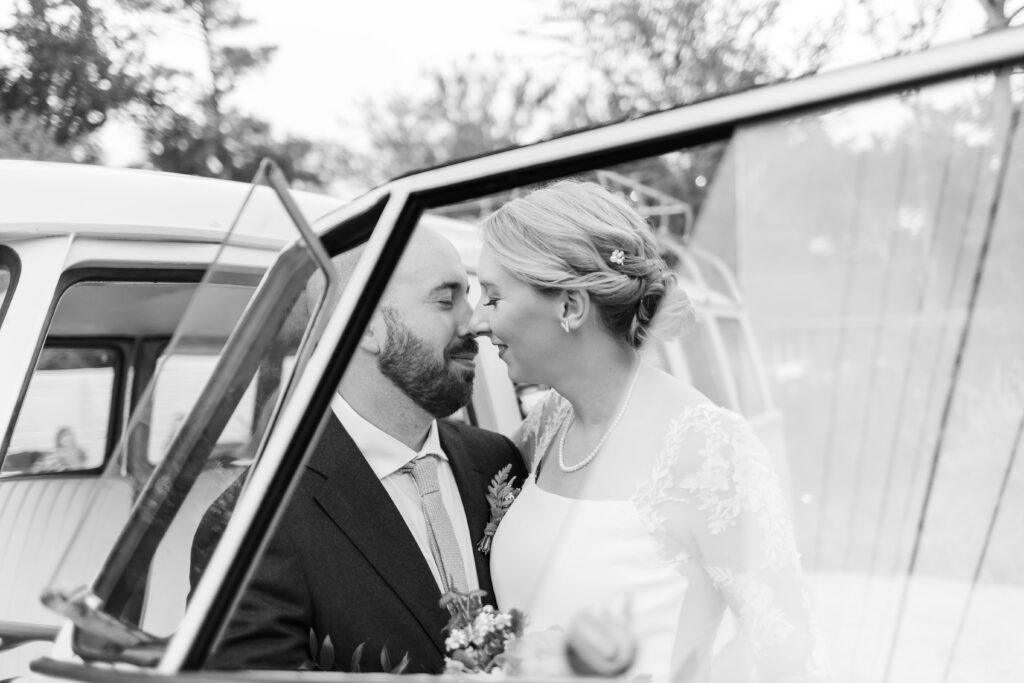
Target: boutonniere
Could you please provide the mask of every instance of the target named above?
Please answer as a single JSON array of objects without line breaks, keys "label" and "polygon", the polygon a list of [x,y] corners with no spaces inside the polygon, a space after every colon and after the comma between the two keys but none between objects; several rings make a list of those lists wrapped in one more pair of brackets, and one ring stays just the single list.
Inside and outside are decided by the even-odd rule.
[{"label": "boutonniere", "polygon": [[499,470],[492,480],[487,490],[486,497],[490,510],[490,519],[485,529],[483,537],[477,546],[478,550],[487,555],[490,550],[493,536],[499,524],[521,489],[514,487],[515,477],[509,478],[511,467],[510,463]]}]

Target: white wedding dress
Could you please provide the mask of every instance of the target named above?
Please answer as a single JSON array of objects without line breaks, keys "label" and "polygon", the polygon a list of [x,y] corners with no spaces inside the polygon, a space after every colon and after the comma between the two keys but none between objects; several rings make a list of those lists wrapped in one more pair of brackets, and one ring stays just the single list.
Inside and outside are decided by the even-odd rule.
[{"label": "white wedding dress", "polygon": [[[714,669],[731,663],[712,660],[713,647],[725,610],[732,610],[763,680],[822,680],[825,676],[807,601],[793,534],[779,484],[767,453],[742,417],[709,403],[689,407],[666,427],[663,445],[652,470],[627,500],[578,500],[547,492],[536,483],[537,464],[552,444],[569,413],[569,403],[553,392],[529,416],[522,430],[525,454],[533,463],[531,475],[497,529],[492,546],[491,568],[496,600],[501,609],[520,608],[527,616],[527,632],[566,627],[581,610],[628,604],[629,623],[638,645],[637,657],[627,676],[649,676],[656,680],[711,680]],[[688,539],[699,556],[692,556],[678,539]]]}]

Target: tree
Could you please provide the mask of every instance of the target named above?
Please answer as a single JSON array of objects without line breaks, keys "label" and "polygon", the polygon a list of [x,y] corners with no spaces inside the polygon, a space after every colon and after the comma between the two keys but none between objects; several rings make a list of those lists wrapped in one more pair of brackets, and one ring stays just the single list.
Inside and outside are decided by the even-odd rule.
[{"label": "tree", "polygon": [[[543,77],[501,61],[489,62],[476,59],[427,73],[430,89],[423,96],[395,92],[383,101],[363,103],[362,122],[368,149],[350,151],[349,172],[377,182],[404,172],[654,110],[682,104],[817,69],[826,54],[828,40],[842,25],[838,19],[825,26],[806,27],[803,46],[782,60],[769,52],[770,34],[778,28],[780,0],[765,2],[725,0],[563,0],[543,28],[546,35],[570,47],[570,61],[552,70],[553,78]],[[717,146],[616,169],[697,206],[724,148]]]},{"label": "tree", "polygon": [[947,0],[914,0],[895,8],[886,0],[857,0],[856,7],[863,15],[866,25],[864,32],[875,44],[877,51],[876,58],[921,51],[932,45],[952,6],[966,7],[973,4],[980,9],[983,16],[983,24],[976,27],[964,27],[963,38],[971,35],[975,29],[987,32],[1006,28],[1024,19],[1024,0],[962,0],[958,3]]},{"label": "tree", "polygon": [[1024,18],[1024,0],[978,0],[986,14],[986,30],[1000,30],[1015,25],[1019,25]]},{"label": "tree", "polygon": [[232,111],[220,115],[220,123],[215,136],[203,122],[168,108],[163,108],[161,112],[165,118],[150,123],[152,127],[147,132],[150,162],[154,168],[193,175],[219,177],[246,182],[253,179],[263,158],[271,157],[294,186],[310,189],[323,189],[329,181],[330,162],[322,163],[320,146],[306,139],[293,136],[280,141],[274,137],[268,123],[257,118]]},{"label": "tree", "polygon": [[227,144],[238,126],[250,134],[264,132],[255,120],[225,111],[224,101],[245,74],[266,64],[275,49],[269,46],[250,48],[223,44],[225,35],[250,24],[251,20],[243,16],[234,0],[157,0],[151,7],[200,32],[205,53],[206,73],[198,74],[163,68],[157,76],[162,83],[159,96],[141,121],[151,163],[159,169],[198,175],[233,178],[237,166]]},{"label": "tree", "polygon": [[552,98],[556,89],[555,81],[524,70],[520,65],[501,59],[485,60],[474,56],[463,62],[424,71],[422,80],[427,85],[423,93],[393,92],[381,100],[366,99],[359,103],[364,144],[345,146],[343,154],[343,171],[365,187],[407,172],[535,140],[549,133],[558,115]]},{"label": "tree", "polygon": [[[30,118],[36,120],[58,146],[84,142],[89,134],[103,125],[111,112],[149,97],[136,34],[113,27],[102,10],[89,0],[28,0],[15,6],[14,23],[0,31],[3,40],[16,57],[8,64],[0,66],[0,102],[3,119],[21,131]],[[11,123],[14,112],[23,113],[27,116]]]},{"label": "tree", "polygon": [[332,165],[324,162],[322,146],[297,136],[277,139],[269,123],[255,116],[241,112],[227,104],[231,95],[247,75],[266,66],[277,48],[269,45],[247,46],[233,42],[239,30],[251,25],[253,20],[243,15],[237,0],[152,0],[151,7],[199,32],[205,54],[206,70],[199,74],[164,68],[155,73],[159,95],[151,106],[138,118],[148,150],[148,163],[156,169],[195,175],[217,177],[248,182],[253,178],[262,157],[273,158],[290,181],[306,188],[322,189],[329,182]]},{"label": "tree", "polygon": [[789,39],[786,44],[799,46],[784,55],[772,49],[772,39],[781,28],[781,0],[586,0],[561,0],[558,14],[551,22],[561,40],[576,48],[591,73],[584,86],[590,92],[588,116],[594,121],[608,120],[684,104],[818,70],[827,54],[829,42],[842,29],[844,16],[840,14],[824,25],[805,26],[796,40]]},{"label": "tree", "polygon": [[75,151],[66,145],[61,145],[56,142],[40,118],[28,112],[14,112],[6,117],[0,117],[0,158],[12,159],[59,161],[67,162],[75,160]]}]

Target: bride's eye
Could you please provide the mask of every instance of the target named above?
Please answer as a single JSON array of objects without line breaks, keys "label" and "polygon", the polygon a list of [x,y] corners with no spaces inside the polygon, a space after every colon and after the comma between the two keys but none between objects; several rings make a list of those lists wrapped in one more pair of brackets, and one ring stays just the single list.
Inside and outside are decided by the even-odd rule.
[{"label": "bride's eye", "polygon": [[493,307],[498,303],[499,299],[495,297],[490,297],[485,301],[484,305]]}]

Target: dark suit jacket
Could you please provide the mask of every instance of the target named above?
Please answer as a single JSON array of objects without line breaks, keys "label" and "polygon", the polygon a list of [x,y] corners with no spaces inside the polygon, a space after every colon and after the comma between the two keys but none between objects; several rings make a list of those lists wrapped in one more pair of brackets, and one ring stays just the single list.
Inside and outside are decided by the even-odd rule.
[{"label": "dark suit jacket", "polygon": [[[340,422],[332,415],[280,522],[207,666],[222,669],[297,669],[310,658],[310,630],[319,644],[330,636],[336,668],[348,671],[354,651],[363,644],[360,671],[381,671],[381,651],[386,651],[393,665],[408,655],[407,673],[437,673],[443,669],[444,635],[448,614],[438,603],[441,596],[426,560],[393,502]],[[499,469],[510,463],[520,483],[525,472],[520,455],[507,437],[452,422],[439,421],[439,437],[451,464],[464,507],[473,544],[479,543],[490,515],[485,489]],[[474,551],[480,587],[492,595],[488,556]],[[202,524],[195,545],[204,532]]]}]

